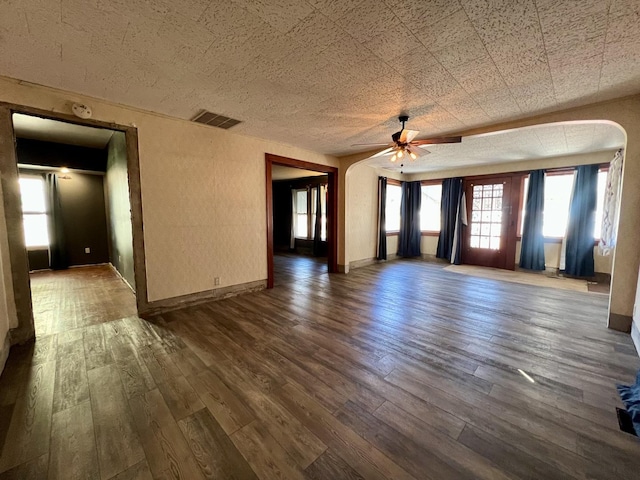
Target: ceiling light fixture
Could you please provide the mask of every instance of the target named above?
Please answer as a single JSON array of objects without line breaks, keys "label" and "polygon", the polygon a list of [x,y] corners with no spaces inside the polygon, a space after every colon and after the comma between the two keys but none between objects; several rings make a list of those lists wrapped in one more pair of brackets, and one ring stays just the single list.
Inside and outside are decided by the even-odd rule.
[{"label": "ceiling light fixture", "polygon": [[65,174],[69,173],[70,169],[66,167],[62,167],[60,170],[61,173]]}]

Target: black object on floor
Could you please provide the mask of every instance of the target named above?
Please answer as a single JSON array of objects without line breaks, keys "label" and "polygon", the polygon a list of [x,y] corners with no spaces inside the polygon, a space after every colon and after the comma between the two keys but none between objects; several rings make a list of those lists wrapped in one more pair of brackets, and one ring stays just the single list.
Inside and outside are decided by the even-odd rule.
[{"label": "black object on floor", "polygon": [[616,407],[616,414],[617,412],[618,421],[621,431],[637,436],[636,432],[633,426],[633,422],[630,414],[626,410]]}]

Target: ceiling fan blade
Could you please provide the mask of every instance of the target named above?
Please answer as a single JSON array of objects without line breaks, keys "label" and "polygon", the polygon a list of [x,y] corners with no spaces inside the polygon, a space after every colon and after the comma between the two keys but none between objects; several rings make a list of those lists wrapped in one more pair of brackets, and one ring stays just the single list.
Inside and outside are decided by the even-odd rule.
[{"label": "ceiling fan blade", "polygon": [[418,158],[425,155],[430,154],[431,152],[421,147],[413,145],[409,145],[407,148],[410,152],[415,154]]},{"label": "ceiling fan blade", "polygon": [[364,144],[354,144],[350,145],[353,147],[358,146],[391,146],[394,144],[390,143],[368,143]]},{"label": "ceiling fan blade", "polygon": [[379,152],[371,157],[369,158],[373,158],[389,155],[396,149],[393,147],[389,147],[391,148],[388,148]]},{"label": "ceiling fan blade", "polygon": [[419,131],[418,131],[403,129],[401,132],[399,140],[402,143],[408,143],[410,142],[418,135]]},{"label": "ceiling fan blade", "polygon": [[435,144],[459,143],[461,143],[462,137],[460,136],[454,136],[450,137],[438,137],[427,139],[419,140],[415,140],[411,142],[410,141],[411,145]]}]

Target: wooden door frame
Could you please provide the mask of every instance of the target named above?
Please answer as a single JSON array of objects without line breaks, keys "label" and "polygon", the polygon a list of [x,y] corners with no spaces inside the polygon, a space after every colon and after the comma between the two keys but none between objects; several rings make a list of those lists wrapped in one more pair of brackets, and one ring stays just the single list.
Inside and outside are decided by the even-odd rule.
[{"label": "wooden door frame", "polygon": [[273,200],[272,165],[278,165],[326,173],[328,177],[327,227],[328,261],[328,273],[338,273],[338,258],[337,254],[338,240],[338,168],[266,153],[265,157],[266,175],[266,203],[267,237],[267,265],[268,269],[267,288],[274,288],[274,250],[273,227]]},{"label": "wooden door frame", "polygon": [[17,155],[15,145],[15,133],[13,128],[12,113],[18,113],[79,125],[119,131],[125,134],[126,143],[128,180],[132,227],[135,284],[136,299],[138,314],[142,315],[149,310],[145,261],[143,222],[137,128],[129,126],[89,119],[81,119],[72,115],[4,102],[0,102],[0,171],[3,201],[8,240],[12,285],[7,287],[13,290],[19,326],[10,330],[12,343],[22,343],[35,337],[35,333],[27,253],[24,237],[21,202],[18,179]]}]

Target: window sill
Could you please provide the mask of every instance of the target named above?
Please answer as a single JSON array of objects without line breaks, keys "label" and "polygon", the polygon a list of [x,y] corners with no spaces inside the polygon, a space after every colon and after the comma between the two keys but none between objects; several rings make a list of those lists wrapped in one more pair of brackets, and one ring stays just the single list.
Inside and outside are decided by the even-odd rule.
[{"label": "window sill", "polygon": [[440,233],[439,231],[421,231],[421,236],[430,236],[439,237]]},{"label": "window sill", "polygon": [[34,251],[49,250],[49,246],[45,245],[41,246],[30,246],[26,247],[26,250],[29,251]]},{"label": "window sill", "polygon": [[387,233],[386,231],[386,236],[397,236],[399,235],[399,231],[388,231]]},{"label": "window sill", "polygon": [[[564,241],[564,237],[544,237],[544,243],[555,244],[560,244]],[[594,246],[598,245],[600,241],[600,239],[594,239]],[[521,242],[523,237],[519,236],[518,235],[517,240],[517,241]]]}]

